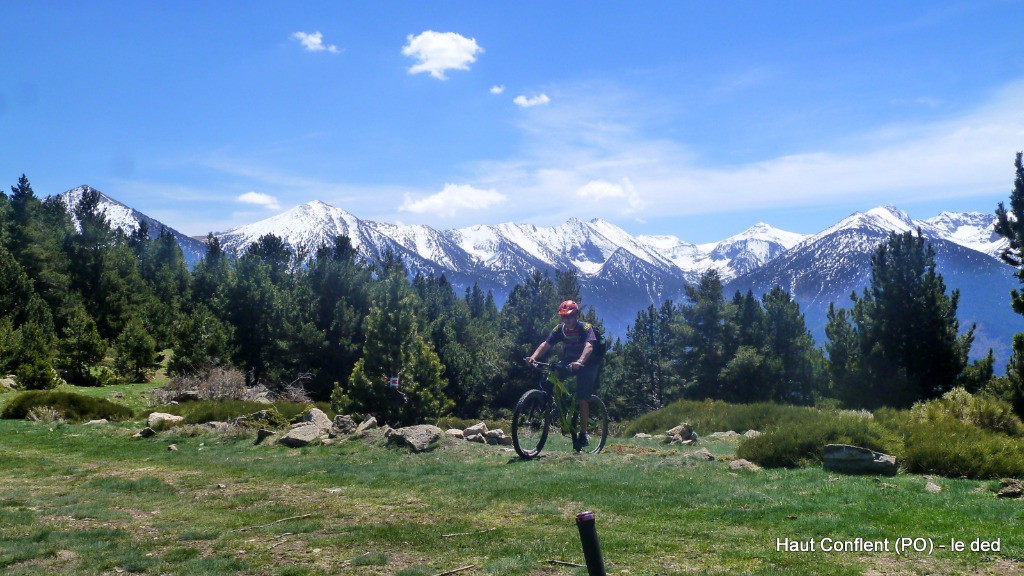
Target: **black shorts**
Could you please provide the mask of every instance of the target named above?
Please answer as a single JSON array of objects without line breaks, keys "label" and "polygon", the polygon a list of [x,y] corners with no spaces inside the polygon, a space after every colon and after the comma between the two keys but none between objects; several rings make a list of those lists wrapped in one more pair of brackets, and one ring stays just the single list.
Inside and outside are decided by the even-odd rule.
[{"label": "black shorts", "polygon": [[600,362],[594,362],[580,368],[577,372],[573,373],[576,381],[576,394],[578,399],[587,400],[592,395],[596,393],[597,387],[597,379],[600,368]]}]

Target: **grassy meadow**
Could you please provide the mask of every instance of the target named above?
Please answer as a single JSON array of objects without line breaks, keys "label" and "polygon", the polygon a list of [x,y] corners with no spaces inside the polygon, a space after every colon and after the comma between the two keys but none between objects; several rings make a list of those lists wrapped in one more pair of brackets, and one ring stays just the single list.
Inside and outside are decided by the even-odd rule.
[{"label": "grassy meadow", "polygon": [[[669,447],[656,440],[613,439],[604,453],[593,457],[571,454],[567,443],[554,443],[538,461],[521,461],[508,449],[449,440],[421,455],[385,445],[380,438],[298,449],[253,444],[254,432],[214,436],[189,426],[144,439],[131,437],[141,427],[136,423],[93,425],[1,420],[0,439],[0,573],[14,576],[34,574],[375,574],[434,575],[471,566],[459,574],[587,574],[585,569],[550,562],[584,563],[574,517],[583,510],[593,510],[609,574],[1016,574],[1024,571],[1024,502],[995,498],[995,481],[934,478],[942,493],[927,493],[923,476],[904,474],[891,478],[841,476],[815,468],[732,471],[728,465],[738,443],[704,438],[700,443],[718,458],[710,463],[684,457],[692,448]],[[936,546],[951,540],[1000,539],[1000,552],[954,552],[936,548],[933,553],[776,551],[776,539],[825,539],[931,537]]]}]

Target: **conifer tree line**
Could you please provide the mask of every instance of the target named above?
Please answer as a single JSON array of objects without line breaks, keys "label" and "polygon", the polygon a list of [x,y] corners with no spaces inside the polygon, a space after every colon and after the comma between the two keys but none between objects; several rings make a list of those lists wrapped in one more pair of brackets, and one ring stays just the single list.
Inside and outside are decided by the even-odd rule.
[{"label": "conifer tree line", "polygon": [[[24,175],[8,194],[0,192],[0,374],[15,374],[20,388],[49,389],[62,381],[82,385],[145,381],[164,360],[171,375],[189,375],[229,365],[244,371],[248,383],[275,388],[298,382],[316,399],[329,399],[340,412],[381,415],[389,421],[419,422],[447,414],[468,418],[505,416],[537,377],[522,361],[557,323],[557,303],[570,298],[582,304],[584,320],[605,331],[597,311],[581,298],[581,279],[573,272],[533,272],[499,307],[492,293],[475,285],[460,292],[443,276],[409,275],[398,257],[389,253],[373,264],[361,259],[347,237],[339,237],[300,261],[278,236],[265,235],[236,258],[227,253],[211,233],[205,257],[190,271],[172,235],[162,230],[152,238],[144,226],[130,235],[112,229],[99,208],[99,192],[86,192],[70,214],[60,197],[38,198]],[[711,269],[676,302],[670,301],[639,311],[624,337],[611,342],[604,361],[600,392],[616,418],[630,418],[682,398],[712,398],[735,402],[771,401],[804,404],[826,401],[852,407],[907,406],[959,386],[990,391],[1021,405],[1024,334],[1017,337],[1006,377],[993,377],[994,356],[968,363],[974,328],[961,329],[956,316],[959,293],[948,292],[935,267],[934,252],[919,233],[893,234],[873,255],[871,284],[845,308],[835,304],[829,309],[826,344],[817,348],[793,296],[778,287],[759,297],[750,292],[725,295],[721,277]],[[1019,254],[1024,238],[1011,217],[1000,231],[1018,237],[1012,247]],[[391,382],[397,382],[405,401],[396,403]],[[1023,297],[1015,294],[1014,308],[1024,312]]]}]

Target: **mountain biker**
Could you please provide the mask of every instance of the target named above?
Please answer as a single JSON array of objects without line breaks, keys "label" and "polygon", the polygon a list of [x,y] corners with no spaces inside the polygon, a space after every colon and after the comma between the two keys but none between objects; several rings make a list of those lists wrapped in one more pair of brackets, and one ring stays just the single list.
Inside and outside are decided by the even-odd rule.
[{"label": "mountain biker", "polygon": [[534,364],[558,343],[563,343],[561,359],[568,364],[568,368],[576,376],[577,396],[579,401],[580,423],[580,436],[579,449],[589,444],[589,437],[587,433],[589,414],[589,398],[595,391],[600,360],[593,356],[598,339],[592,325],[579,321],[580,310],[578,304],[572,300],[566,300],[559,305],[558,314],[562,320],[538,347],[532,355],[524,359],[530,365]]}]

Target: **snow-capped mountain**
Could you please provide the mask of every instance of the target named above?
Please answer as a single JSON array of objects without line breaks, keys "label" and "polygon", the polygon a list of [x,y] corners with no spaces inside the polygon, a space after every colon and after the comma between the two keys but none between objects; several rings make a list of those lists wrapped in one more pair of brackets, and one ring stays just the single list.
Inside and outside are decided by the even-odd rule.
[{"label": "snow-capped mountain", "polygon": [[[158,237],[162,228],[172,234],[182,250],[185,261],[191,267],[206,255],[206,246],[203,242],[187,236],[164,224],[99,192],[99,210],[104,214],[112,229],[120,230],[128,235],[137,231],[142,223],[146,224],[150,238]],[[81,200],[83,193],[94,190],[86,184],[67,191],[59,195],[66,207],[77,229],[79,225],[74,213],[75,208]]]},{"label": "snow-capped mountain", "polygon": [[819,344],[824,342],[824,329],[829,303],[848,308],[852,306],[850,293],[860,294],[870,281],[872,254],[888,237],[891,232],[901,233],[920,229],[935,250],[937,271],[943,276],[949,294],[954,288],[961,291],[958,312],[962,330],[977,322],[975,345],[971,354],[984,355],[991,346],[1002,363],[1008,359],[1011,335],[1024,330],[1024,319],[1009,310],[1009,291],[1018,284],[1013,269],[986,253],[954,240],[957,236],[943,237],[951,231],[964,230],[972,220],[967,217],[960,219],[950,215],[945,221],[956,223],[946,228],[915,221],[896,208],[887,206],[853,214],[825,230],[806,239],[775,259],[727,284],[726,294],[749,290],[760,295],[779,285],[789,292],[800,304],[808,325]]},{"label": "snow-capped mountain", "polygon": [[937,216],[923,221],[929,228],[942,237],[972,249],[988,254],[997,258],[1009,245],[1009,241],[995,232],[996,218],[994,214],[972,213],[960,213],[944,212]]},{"label": "snow-capped mountain", "polygon": [[[762,223],[720,242],[696,245],[670,235],[634,237],[608,221],[571,219],[560,226],[548,227],[511,223],[439,231],[423,225],[402,225],[368,221],[317,200],[264,220],[216,234],[227,252],[238,255],[265,234],[275,234],[305,259],[339,235],[347,236],[358,253],[371,262],[390,252],[402,259],[411,274],[444,274],[458,290],[476,283],[493,293],[499,303],[534,271],[576,270],[581,278],[584,303],[596,307],[611,335],[623,335],[640,309],[668,300],[681,301],[686,285],[695,282],[704,271],[716,269],[726,283],[726,296],[749,289],[760,295],[778,284],[795,296],[819,344],[824,343],[825,314],[830,302],[849,308],[849,293],[863,290],[870,279],[870,257],[891,232],[921,231],[936,250],[937,266],[949,289],[961,289],[959,315],[963,329],[977,322],[974,355],[982,355],[992,346],[1003,363],[1013,334],[1024,331],[1024,320],[1008,310],[1008,292],[1019,285],[1012,269],[997,258],[1007,241],[994,233],[994,215],[946,213],[918,222],[891,205],[855,213],[813,236],[787,232]],[[101,208],[113,226],[130,233],[145,221],[153,236],[165,225],[101,194]],[[205,244],[167,228],[177,239],[191,265],[204,255]],[[63,193],[66,204],[74,207],[86,186]]]},{"label": "snow-capped mountain", "polygon": [[764,223],[759,223],[746,230],[719,242],[697,245],[684,242],[673,236],[639,236],[637,240],[669,258],[675,265],[686,273],[688,281],[693,282],[704,272],[710,269],[716,269],[725,282],[757,268],[791,248],[806,238],[805,235],[781,230]]}]

